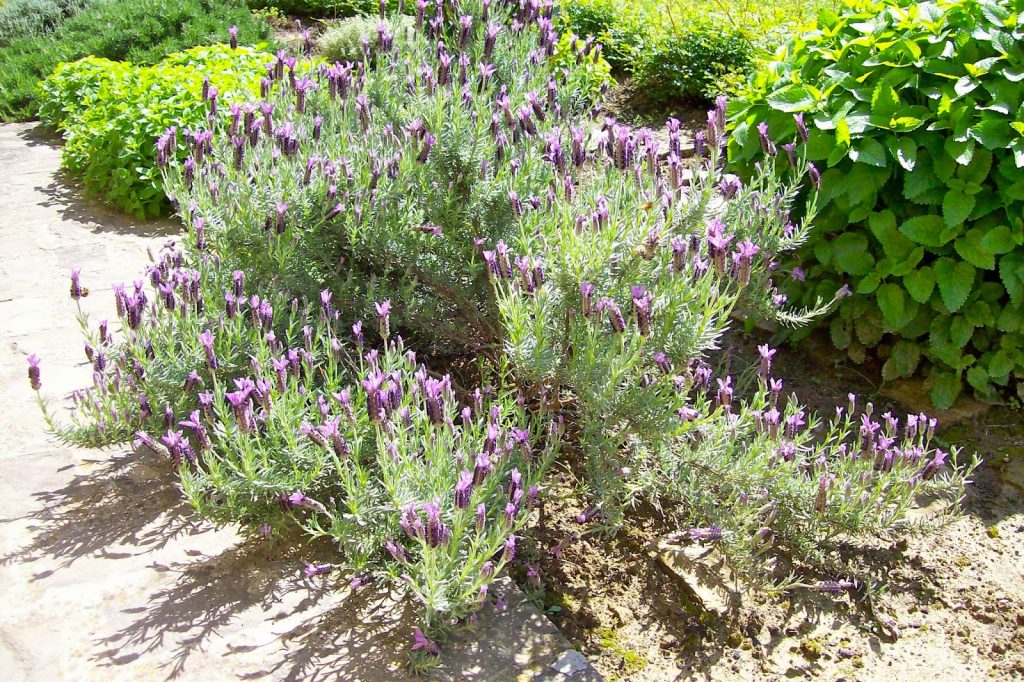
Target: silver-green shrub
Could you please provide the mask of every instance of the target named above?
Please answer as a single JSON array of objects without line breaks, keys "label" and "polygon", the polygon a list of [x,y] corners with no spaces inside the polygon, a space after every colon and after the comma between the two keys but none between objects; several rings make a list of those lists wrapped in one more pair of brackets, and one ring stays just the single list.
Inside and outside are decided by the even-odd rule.
[{"label": "silver-green shrub", "polygon": [[[381,18],[365,15],[342,19],[326,28],[316,40],[317,51],[327,62],[359,62],[363,59],[365,51],[377,37],[378,27],[382,22]],[[411,17],[404,15],[398,15],[382,21],[387,29],[398,41],[412,28],[413,22]]]}]

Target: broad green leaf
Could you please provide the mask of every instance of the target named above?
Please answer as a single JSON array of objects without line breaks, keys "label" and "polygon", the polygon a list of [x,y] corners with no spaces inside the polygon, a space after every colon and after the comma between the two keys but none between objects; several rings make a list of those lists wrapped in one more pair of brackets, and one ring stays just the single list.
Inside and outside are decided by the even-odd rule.
[{"label": "broad green leaf", "polygon": [[836,263],[844,272],[854,275],[864,275],[869,272],[874,264],[874,260],[868,250],[868,240],[863,234],[852,232],[846,232],[836,238],[833,245],[833,257]]},{"label": "broad green leaf", "polygon": [[997,378],[1006,376],[1015,368],[1015,364],[1010,355],[1004,350],[999,350],[990,358],[988,366],[988,371],[991,376]]},{"label": "broad green leaf", "polygon": [[932,387],[930,393],[933,403],[938,409],[943,410],[950,408],[953,404],[958,396],[962,388],[961,380],[957,374],[946,372],[936,372],[933,376],[931,380]]},{"label": "broad green leaf", "polygon": [[814,94],[806,87],[802,85],[791,84],[773,92],[767,96],[768,104],[775,110],[788,113],[793,113],[811,110],[815,104]]},{"label": "broad green leaf", "polygon": [[975,146],[973,140],[957,141],[952,137],[948,137],[945,143],[945,148],[950,157],[958,164],[962,166],[969,164],[973,158]]},{"label": "broad green leaf", "polygon": [[907,378],[912,376],[918,367],[921,357],[921,351],[918,344],[903,339],[895,343],[886,362],[883,367],[883,378],[889,381],[900,378]]},{"label": "broad green leaf", "polygon": [[904,222],[899,229],[904,235],[916,243],[926,246],[937,247],[942,246],[948,239],[943,240],[943,234],[945,230],[945,223],[942,217],[935,215],[924,215],[912,218]]},{"label": "broad green leaf", "polygon": [[851,140],[850,129],[845,116],[836,121],[836,145],[849,147]]},{"label": "broad green leaf", "polygon": [[951,339],[960,349],[966,346],[974,332],[974,325],[969,322],[964,316],[958,315],[952,318],[950,326],[950,333]]},{"label": "broad green leaf", "polygon": [[980,228],[973,228],[957,239],[954,246],[957,253],[967,261],[976,267],[984,269],[993,269],[995,265],[994,254],[985,249],[983,243],[985,231]]},{"label": "broad green leaf", "polygon": [[1024,254],[1019,251],[1012,251],[1000,258],[999,269],[1000,278],[1010,297],[1012,305],[1017,306],[1024,304],[1024,278],[1021,277],[1021,273],[1024,269]]},{"label": "broad green leaf", "polygon": [[872,212],[868,218],[868,224],[873,234],[882,246],[886,256],[897,260],[904,260],[914,248],[914,243],[908,239],[898,230],[895,216],[891,210],[886,210],[881,212]]},{"label": "broad green leaf", "polygon": [[917,153],[918,147],[916,142],[911,137],[905,137],[900,140],[897,148],[896,159],[901,166],[907,171],[913,171],[917,160]]},{"label": "broad green leaf", "polygon": [[982,245],[985,250],[993,254],[1000,255],[1012,251],[1016,246],[1012,233],[1009,227],[1005,225],[1001,225],[985,230],[982,239]]},{"label": "broad green leaf", "polygon": [[856,293],[863,295],[868,295],[875,291],[878,287],[882,278],[878,272],[871,272],[861,279],[857,284],[855,288]]},{"label": "broad green leaf", "polygon": [[895,284],[887,283],[880,286],[876,293],[876,298],[885,320],[890,328],[897,329],[904,323],[905,310],[904,293],[902,288]]},{"label": "broad green leaf", "polygon": [[975,200],[974,196],[967,195],[960,191],[955,189],[950,189],[945,195],[942,206],[943,218],[947,227],[954,227],[962,224],[969,217],[975,206]]},{"label": "broad green leaf", "polygon": [[850,158],[855,162],[864,163],[872,166],[884,168],[887,164],[887,156],[884,148],[880,143],[873,139],[869,138],[862,138],[856,145],[850,149],[849,154]]},{"label": "broad green leaf", "polygon": [[888,82],[883,80],[879,82],[874,91],[872,96],[871,105],[872,113],[881,117],[890,118],[899,110],[901,102],[897,93]]},{"label": "broad green leaf", "polygon": [[973,287],[975,273],[975,269],[970,263],[957,261],[948,257],[944,257],[937,260],[933,266],[940,295],[949,312],[956,312],[962,307],[969,297]]},{"label": "broad green leaf", "polygon": [[903,277],[903,283],[912,299],[919,303],[926,303],[930,298],[935,286],[935,275],[933,269],[928,265],[907,274]]}]

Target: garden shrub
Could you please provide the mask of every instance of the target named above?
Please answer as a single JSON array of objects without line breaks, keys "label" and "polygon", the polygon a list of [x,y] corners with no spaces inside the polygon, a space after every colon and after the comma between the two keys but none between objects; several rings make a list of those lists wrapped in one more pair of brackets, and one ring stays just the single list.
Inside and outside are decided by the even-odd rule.
[{"label": "garden shrub", "polygon": [[[324,30],[317,39],[318,52],[327,62],[358,62],[362,60],[364,51],[364,39],[369,42],[376,40],[381,18],[374,16],[357,16],[344,19]],[[399,14],[394,20],[397,25],[393,25],[386,20],[387,29],[399,40],[412,26],[412,18]]]},{"label": "garden shrub", "polygon": [[[271,55],[248,48],[219,45],[196,48],[169,56],[155,66],[139,66],[92,57],[61,65],[40,85],[41,101],[39,114],[42,121],[60,131],[65,140],[62,162],[66,169],[83,180],[86,189],[123,210],[143,218],[164,214],[168,207],[157,162],[155,142],[171,122],[183,129],[206,124],[212,108],[201,98],[205,87],[218,90],[218,114],[231,117],[233,99],[249,99],[258,92],[259,80]],[[179,152],[172,148],[165,153],[171,157]]]},{"label": "garden shrub", "polygon": [[[844,407],[825,429],[782,393],[766,346],[760,366],[732,376],[707,365],[736,305],[795,324],[821,310],[791,310],[773,282],[775,261],[807,238],[810,217],[795,225],[788,216],[797,189],[764,172],[745,185],[721,172],[726,118],[720,102],[696,143],[699,162],[691,177],[684,176],[679,123],[671,122],[665,164],[655,135],[608,120],[588,126],[594,50],[583,43],[576,60],[553,61],[560,39],[546,5],[463,2],[452,16],[436,16],[433,4],[404,42],[382,33],[361,65],[294,64],[283,54],[274,59],[260,95],[238,120],[213,117],[208,128],[168,129],[157,146],[190,148],[185,160],[161,156],[167,187],[189,232],[182,246],[167,247],[142,282],[114,288],[121,330],[81,318],[95,383],[76,395],[73,423],[53,429],[75,443],[103,444],[135,439],[174,461],[191,502],[214,520],[241,520],[254,533],[275,534],[291,522],[339,542],[339,563],[358,584],[370,578],[401,587],[422,601],[428,637],[489,601],[486,586],[515,555],[543,491],[545,470],[563,446],[581,463],[592,504],[580,523],[614,529],[638,498],[662,504],[670,521],[683,524],[676,540],[718,543],[745,577],[787,584],[787,570],[843,575],[830,550],[865,533],[894,534],[905,527],[916,494],[957,501],[972,467],[933,445],[934,423],[913,415],[902,428],[891,415],[874,415],[871,405]],[[436,654],[436,645],[419,633],[414,649]],[[39,389],[39,361],[31,358],[30,383]],[[78,272],[72,274],[72,296],[83,295]],[[825,583],[840,592],[855,586],[847,581]],[[442,370],[470,366],[454,378]]]},{"label": "garden shrub", "polygon": [[13,0],[0,6],[0,46],[5,45],[15,38],[40,35],[53,30],[68,17],[76,13],[89,4],[90,0]]},{"label": "garden shrub", "polygon": [[105,0],[90,2],[80,11],[57,25],[45,35],[26,35],[13,38],[9,43],[0,46],[0,62],[5,66],[0,72],[0,121],[29,120],[37,114],[37,84],[52,72],[58,64],[90,56],[145,65],[152,65],[169,54],[193,47],[223,40],[228,26],[235,25],[239,28],[239,42],[244,45],[255,45],[269,36],[269,29],[264,22],[254,19],[242,0]]},{"label": "garden shrub", "polygon": [[723,85],[730,75],[743,73],[753,61],[754,49],[749,39],[730,27],[708,21],[698,21],[682,26],[652,40],[635,61],[633,66],[637,86],[646,96],[663,101],[682,97],[710,99],[722,91]]},{"label": "garden shrub", "polygon": [[960,392],[964,378],[982,397],[991,398],[1013,387],[1024,368],[1024,220],[1020,214],[1024,203],[1024,107],[1024,29],[1009,3],[954,0],[921,3],[888,0],[860,5],[839,15],[823,14],[820,30],[793,41],[751,82],[748,94],[734,104],[730,157],[739,170],[764,157],[756,126],[766,123],[768,135],[782,141],[797,137],[794,115],[802,117],[808,129],[807,157],[822,167],[816,235],[804,253],[807,283],[799,288],[808,299],[849,280],[854,292],[831,322],[832,341],[860,362],[872,348],[885,360],[884,379],[927,373],[935,406],[949,407]]},{"label": "garden shrub", "polygon": [[[377,13],[380,8],[380,0],[248,0],[249,7],[258,10],[274,8],[285,14],[319,18],[334,18],[349,17]],[[399,0],[387,0],[387,10],[395,10],[400,4]],[[415,2],[407,1],[406,5],[411,7]]]},{"label": "garden shrub", "polygon": [[713,99],[716,94],[733,89],[733,82],[746,73],[756,60],[771,53],[797,27],[812,23],[817,9],[835,4],[834,0],[732,0],[723,3],[700,0],[647,0],[624,3],[611,0],[563,0],[559,6],[559,22],[564,29],[585,37],[592,36],[603,45],[606,58],[612,66],[635,77],[636,90],[657,101],[677,99]]}]

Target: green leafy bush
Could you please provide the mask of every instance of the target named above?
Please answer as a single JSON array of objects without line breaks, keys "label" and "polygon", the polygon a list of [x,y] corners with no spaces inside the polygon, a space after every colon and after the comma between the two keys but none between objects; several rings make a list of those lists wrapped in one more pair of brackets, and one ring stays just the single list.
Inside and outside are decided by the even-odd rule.
[{"label": "green leafy bush", "polygon": [[638,90],[658,101],[685,98],[709,99],[726,90],[760,58],[767,55],[797,27],[811,23],[818,8],[835,4],[835,0],[730,0],[723,2],[712,0],[645,0],[624,3],[613,0],[563,0],[559,6],[559,24],[565,30],[585,37],[592,36],[602,44],[605,56],[612,66],[634,76]]},{"label": "green leafy bush", "polygon": [[[373,43],[377,40],[378,28],[382,20],[376,16],[356,16],[343,19],[324,30],[317,39],[317,51],[328,62],[358,62],[362,60],[364,51],[363,40]],[[402,15],[383,21],[398,40],[412,27],[412,18]]]},{"label": "green leafy bush", "polygon": [[[125,211],[144,217],[160,215],[168,208],[157,163],[156,140],[170,124],[184,128],[206,124],[210,106],[202,98],[205,80],[219,91],[219,113],[230,116],[229,104],[235,99],[248,99],[258,92],[259,80],[265,73],[264,65],[272,58],[268,54],[241,47],[234,50],[225,45],[197,48],[171,55],[155,66],[139,66],[92,57],[61,65],[41,85],[40,119],[60,131],[64,137],[63,166],[74,175],[82,178],[86,189]],[[167,152],[173,157],[177,149]]]},{"label": "green leafy bush", "polygon": [[711,99],[722,91],[723,84],[730,75],[743,73],[751,63],[754,53],[753,45],[745,36],[733,29],[710,21],[687,24],[656,38],[640,54],[633,67],[638,89],[655,100],[668,100],[681,97]]},{"label": "green leafy bush", "polygon": [[[380,6],[379,0],[248,0],[249,7],[258,10],[274,8],[285,14],[305,17],[330,18],[351,17],[379,12]],[[388,0],[388,10],[394,10],[398,5],[400,0]],[[415,4],[410,0],[405,3],[409,6]]]},{"label": "green leafy bush", "polygon": [[1024,367],[1024,186],[1021,169],[1024,165],[1024,24],[1005,2],[954,0],[920,3],[889,0],[867,4],[839,15],[823,13],[819,30],[789,44],[751,83],[749,94],[733,104],[735,130],[729,149],[735,167],[746,168],[763,154],[756,127],[762,121],[777,140],[796,136],[794,114],[802,115],[810,131],[806,154],[823,169],[816,237],[805,253],[808,298],[850,280],[855,295],[844,303],[831,325],[833,342],[859,361],[873,347],[885,360],[884,375],[887,380],[927,372],[935,405],[947,408],[960,393],[963,378],[982,396],[993,397],[1016,381]]},{"label": "green leafy bush", "polygon": [[0,116],[2,120],[25,120],[35,117],[37,110],[37,84],[52,72],[59,63],[90,56],[145,65],[153,64],[168,54],[192,47],[224,40],[229,26],[238,25],[241,45],[253,45],[267,38],[270,30],[265,23],[254,19],[242,0],[105,0],[93,2],[43,35],[19,36],[0,48]]}]

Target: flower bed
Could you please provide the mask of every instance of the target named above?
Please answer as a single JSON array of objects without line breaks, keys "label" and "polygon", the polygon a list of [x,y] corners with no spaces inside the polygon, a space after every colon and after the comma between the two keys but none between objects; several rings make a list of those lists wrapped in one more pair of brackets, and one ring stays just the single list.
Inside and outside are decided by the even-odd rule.
[{"label": "flower bed", "polygon": [[[807,413],[772,374],[773,349],[763,345],[755,364],[735,371],[709,364],[736,306],[794,325],[825,309],[792,310],[774,284],[776,261],[805,240],[811,223],[789,220],[796,189],[763,172],[746,184],[721,172],[725,143],[725,101],[718,102],[696,144],[697,168],[684,174],[679,125],[670,122],[667,146],[612,119],[589,123],[598,57],[589,43],[561,55],[549,5],[471,2],[443,15],[420,5],[413,33],[398,41],[384,24],[361,62],[329,65],[277,54],[260,82],[260,96],[199,128],[168,128],[155,143],[166,189],[189,231],[185,241],[163,249],[140,282],[115,288],[119,327],[82,319],[94,385],[75,395],[75,419],[53,429],[66,440],[97,445],[135,440],[169,457],[193,506],[213,520],[241,522],[253,535],[272,535],[293,524],[338,544],[338,563],[309,570],[343,568],[356,583],[371,579],[402,588],[424,608],[413,657],[419,665],[433,662],[439,634],[489,602],[488,585],[502,569],[521,559],[522,537],[540,514],[553,462],[577,461],[584,485],[580,522],[596,533],[621,529],[641,502],[665,508],[675,544],[712,543],[748,583],[784,590],[827,569],[840,592],[856,586],[829,557],[848,538],[905,532],[919,494],[957,501],[973,465],[933,442],[934,422],[915,414],[902,422],[852,398],[825,419]],[[207,90],[203,105],[215,114],[218,96]],[[75,272],[71,296],[85,294]],[[38,362],[29,371],[34,386],[40,381]]]}]

